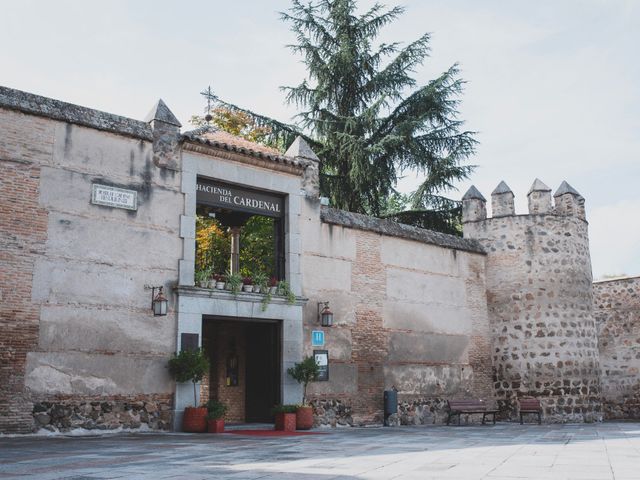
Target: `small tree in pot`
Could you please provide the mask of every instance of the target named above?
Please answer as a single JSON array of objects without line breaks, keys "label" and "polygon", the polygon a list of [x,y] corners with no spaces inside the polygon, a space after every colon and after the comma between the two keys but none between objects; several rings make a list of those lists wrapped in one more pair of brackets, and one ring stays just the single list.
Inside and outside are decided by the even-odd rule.
[{"label": "small tree in pot", "polygon": [[183,350],[177,354],[173,355],[168,364],[169,371],[176,381],[182,383],[191,381],[193,384],[194,402],[194,406],[185,408],[183,419],[183,431],[190,432],[205,432],[207,427],[206,421],[207,407],[197,407],[196,385],[209,370],[209,363],[207,358],[201,349],[194,350]]},{"label": "small tree in pot", "polygon": [[309,383],[317,379],[319,372],[319,368],[313,356],[306,356],[303,360],[287,370],[288,374],[295,380],[303,386],[303,403],[298,408],[296,412],[296,423],[297,429],[304,430],[310,429],[313,425],[313,408],[306,403],[307,395],[307,388]]}]

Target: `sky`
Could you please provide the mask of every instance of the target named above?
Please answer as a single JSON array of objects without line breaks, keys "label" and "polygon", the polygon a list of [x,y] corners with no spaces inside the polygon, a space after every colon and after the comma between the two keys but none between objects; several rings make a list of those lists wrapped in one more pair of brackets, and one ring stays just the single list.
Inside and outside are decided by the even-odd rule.
[{"label": "sky", "polygon": [[[515,191],[517,213],[526,213],[526,195],[536,176],[555,191],[564,179],[586,198],[594,279],[610,275],[640,275],[640,0],[404,0],[405,14],[383,30],[380,40],[409,42],[430,31],[432,55],[414,74],[418,82],[424,84],[458,61],[462,77],[467,81],[459,112],[468,129],[478,132],[479,147],[469,163],[478,165],[472,176],[447,195],[459,199],[472,183],[487,197],[502,179]],[[290,6],[287,0],[183,1],[0,0],[0,84],[136,119],[144,119],[158,97],[163,99],[188,130],[188,118],[203,111],[204,103],[199,93],[209,85],[220,97],[247,108],[288,122],[296,111],[285,103],[279,86],[298,84],[305,76],[304,64],[285,47],[296,40],[277,14]],[[411,191],[420,181],[410,173],[399,184],[400,190]],[[361,9],[369,7],[375,2],[360,0]]]}]

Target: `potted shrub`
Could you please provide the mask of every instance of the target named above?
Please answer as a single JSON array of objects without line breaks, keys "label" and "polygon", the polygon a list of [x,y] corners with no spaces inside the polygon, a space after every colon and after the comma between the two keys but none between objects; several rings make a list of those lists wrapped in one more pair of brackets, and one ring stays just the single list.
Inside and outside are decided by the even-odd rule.
[{"label": "potted shrub", "polygon": [[295,296],[291,290],[289,283],[285,280],[282,280],[277,283],[277,294],[286,297],[289,304],[293,304],[295,301]]},{"label": "potted shrub", "polygon": [[217,400],[212,399],[207,402],[207,429],[208,433],[224,433],[224,418],[223,418],[227,411],[227,406],[223,403]]},{"label": "potted shrub", "polygon": [[211,274],[210,268],[206,268],[204,269],[196,270],[194,278],[196,285],[202,288],[207,288],[208,284]]},{"label": "potted shrub", "polygon": [[242,281],[243,285],[243,291],[249,293],[253,292],[253,280],[251,276],[246,276],[248,277],[244,277]]},{"label": "potted shrub", "polygon": [[[196,385],[209,370],[209,362],[201,348],[194,350],[183,350],[179,353],[172,356],[168,363],[169,371],[176,381],[182,383],[190,381],[193,382],[194,406],[197,402],[196,389]],[[207,411],[207,407],[192,407],[190,406],[185,408],[183,419],[183,431],[188,432],[205,432],[207,427],[206,419]]]},{"label": "potted shrub", "polygon": [[288,374],[296,381],[303,386],[303,401],[302,405],[298,406],[296,412],[296,428],[300,430],[307,430],[313,427],[313,410],[312,406],[308,405],[306,401],[306,395],[308,384],[316,380],[319,373],[319,368],[313,356],[306,356],[303,360],[287,370]]},{"label": "potted shrub", "polygon": [[256,293],[267,293],[267,275],[261,272],[259,272],[253,275],[253,281],[254,285],[253,290]]},{"label": "potted shrub", "polygon": [[215,274],[214,276],[215,284],[215,288],[219,290],[223,290],[225,287],[225,276],[220,274]]},{"label": "potted shrub", "polygon": [[271,277],[269,280],[268,285],[269,289],[269,293],[272,295],[276,294],[277,292],[278,279],[275,277]]},{"label": "potted shrub", "polygon": [[273,410],[275,417],[275,430],[292,432],[296,430],[296,415],[297,405],[277,405]]},{"label": "potted shrub", "polygon": [[225,276],[226,281],[225,288],[230,291],[235,295],[241,290],[242,286],[242,278],[239,274],[235,274],[227,273]]}]

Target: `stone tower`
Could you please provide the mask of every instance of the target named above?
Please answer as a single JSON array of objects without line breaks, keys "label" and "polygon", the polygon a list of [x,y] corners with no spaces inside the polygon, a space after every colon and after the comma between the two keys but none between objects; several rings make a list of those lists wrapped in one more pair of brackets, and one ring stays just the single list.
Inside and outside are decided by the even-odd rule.
[{"label": "stone tower", "polygon": [[557,191],[552,205],[551,190],[537,178],[528,193],[529,215],[515,215],[514,195],[505,182],[501,182],[492,194],[492,218],[486,217],[486,200],[474,186],[463,196],[463,228],[465,237],[479,240],[487,251],[486,269],[487,299],[492,332],[495,393],[501,412],[512,417],[516,415],[516,398],[535,397],[541,400],[546,421],[554,422],[597,421],[602,419],[596,330],[592,309],[592,275],[583,197],[564,181]]}]

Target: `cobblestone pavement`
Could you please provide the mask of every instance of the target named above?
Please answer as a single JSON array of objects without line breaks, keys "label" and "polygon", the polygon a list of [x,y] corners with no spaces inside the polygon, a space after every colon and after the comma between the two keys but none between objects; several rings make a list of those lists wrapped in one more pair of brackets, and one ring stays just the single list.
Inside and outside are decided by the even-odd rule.
[{"label": "cobblestone pavement", "polygon": [[76,479],[138,479],[199,478],[244,480],[253,479],[286,479],[308,480],[323,479],[488,479],[495,480],[518,479],[595,479],[640,480],[640,423],[606,423],[579,425],[533,425],[499,424],[495,426],[369,428],[326,431],[326,434],[294,437],[251,437],[232,434],[122,434],[93,437],[0,437],[0,478]]}]

